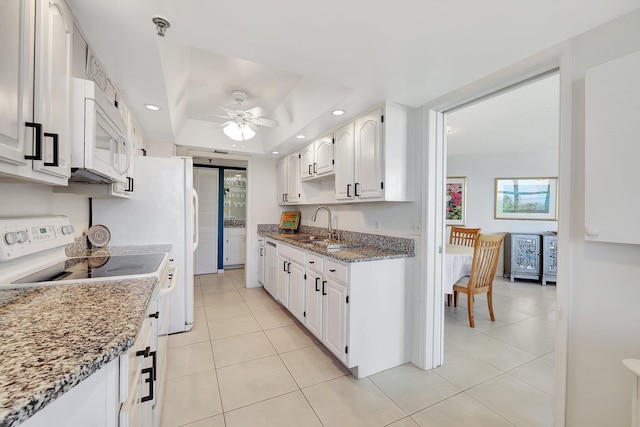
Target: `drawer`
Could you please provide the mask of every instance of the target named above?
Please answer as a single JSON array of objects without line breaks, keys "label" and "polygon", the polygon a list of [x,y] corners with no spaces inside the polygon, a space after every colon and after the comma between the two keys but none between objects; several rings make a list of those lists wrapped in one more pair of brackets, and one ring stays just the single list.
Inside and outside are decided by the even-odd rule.
[{"label": "drawer", "polygon": [[306,268],[307,268],[316,272],[321,273],[323,272],[323,258],[317,255],[311,253],[307,253],[306,258]]},{"label": "drawer", "polygon": [[349,283],[349,266],[344,264],[339,263],[333,260],[325,259],[324,262],[324,274],[325,278],[330,278],[334,279],[343,283]]},{"label": "drawer", "polygon": [[291,246],[283,244],[279,244],[277,247],[278,253],[279,255],[288,259],[293,262],[295,262],[301,266],[305,265],[305,251],[297,249]]}]

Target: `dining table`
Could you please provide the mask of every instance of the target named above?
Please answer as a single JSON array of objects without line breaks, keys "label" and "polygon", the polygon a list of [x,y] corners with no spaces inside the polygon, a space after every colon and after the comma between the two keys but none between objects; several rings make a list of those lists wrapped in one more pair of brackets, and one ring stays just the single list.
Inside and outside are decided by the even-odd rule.
[{"label": "dining table", "polygon": [[444,294],[453,294],[453,288],[454,284],[464,277],[470,275],[473,259],[474,247],[447,244],[445,252],[445,264],[443,276],[443,282],[442,286]]}]

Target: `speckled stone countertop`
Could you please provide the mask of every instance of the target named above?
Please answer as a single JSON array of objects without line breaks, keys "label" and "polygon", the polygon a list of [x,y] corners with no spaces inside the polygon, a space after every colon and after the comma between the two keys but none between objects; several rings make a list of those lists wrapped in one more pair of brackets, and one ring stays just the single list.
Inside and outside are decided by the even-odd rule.
[{"label": "speckled stone countertop", "polygon": [[[147,307],[157,282],[156,277],[136,280],[123,280],[36,287],[17,290],[0,290],[0,427],[12,427],[18,425],[124,352],[132,346],[143,322]],[[171,245],[155,245],[112,248],[105,248],[112,255],[167,252]],[[93,254],[93,250],[78,250],[76,256]]]},{"label": "speckled stone countertop", "polygon": [[[351,247],[340,249],[327,249],[319,244],[300,242],[286,238],[292,233],[280,233],[276,225],[269,225],[259,224],[258,229],[258,234],[271,239],[276,240],[331,258],[348,263],[372,261],[411,257],[415,257],[415,241],[411,239],[345,231],[338,231],[339,240],[363,244],[359,247]],[[315,227],[301,226],[300,234],[306,234],[321,235],[326,230]]]}]

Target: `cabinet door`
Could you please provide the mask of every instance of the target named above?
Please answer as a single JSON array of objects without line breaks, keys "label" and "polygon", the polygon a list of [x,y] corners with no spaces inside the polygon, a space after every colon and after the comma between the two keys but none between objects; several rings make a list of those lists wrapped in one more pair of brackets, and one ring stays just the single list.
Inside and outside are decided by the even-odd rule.
[{"label": "cabinet door", "polygon": [[384,198],[383,181],[383,143],[382,132],[383,128],[382,119],[383,110],[377,110],[357,120],[356,124],[355,143],[355,161],[354,165],[355,181],[355,196],[364,199]]},{"label": "cabinet door", "polygon": [[277,166],[277,202],[281,204],[286,201],[286,197],[288,180],[287,173],[287,157],[284,157],[278,161]]},{"label": "cabinet door", "polygon": [[290,263],[288,259],[278,255],[278,270],[277,281],[276,298],[280,303],[286,307],[288,307],[289,283],[289,279]]},{"label": "cabinet door", "polygon": [[322,340],[322,292],[321,288],[322,284],[322,276],[314,271],[307,270],[307,278],[305,282],[305,310],[306,314],[304,320],[305,326],[320,340]]},{"label": "cabinet door", "polygon": [[225,235],[226,239],[225,244],[225,265],[232,265],[243,264],[245,261],[245,246],[246,248],[245,233],[245,228],[231,228],[225,230]]},{"label": "cabinet door", "polygon": [[299,202],[300,198],[300,156],[297,152],[290,154],[287,158],[287,192],[286,201],[291,203],[295,203]]},{"label": "cabinet door", "polygon": [[326,280],[322,282],[323,306],[322,323],[323,343],[332,353],[342,361],[346,363],[346,336],[347,306],[346,299],[348,291],[346,286],[333,280]]},{"label": "cabinet door", "polygon": [[537,276],[539,276],[541,271],[540,261],[541,257],[540,236],[533,234],[530,235],[523,234],[519,235],[512,235],[513,242],[512,243],[512,260],[512,272],[516,274],[527,274]]},{"label": "cabinet door", "polygon": [[300,322],[304,322],[305,296],[305,278],[304,266],[291,262],[289,266],[289,288],[288,309]]},{"label": "cabinet door", "polygon": [[354,182],[354,124],[350,123],[335,132],[335,142],[334,146],[335,154],[335,190],[336,200],[351,200],[354,196],[354,190],[353,186]]},{"label": "cabinet door", "polygon": [[36,31],[36,53],[35,104],[34,113],[35,121],[43,125],[44,137],[42,143],[42,160],[34,160],[33,166],[34,170],[57,177],[66,178],[70,177],[70,90],[72,69],[71,64],[72,53],[73,19],[71,12],[62,0],[38,0],[39,11],[37,10],[40,24]]},{"label": "cabinet door", "polygon": [[301,178],[304,179],[310,178],[314,176],[314,164],[315,160],[314,147],[314,143],[312,143],[300,150],[300,162]]},{"label": "cabinet door", "polygon": [[333,135],[331,134],[318,140],[314,143],[315,153],[315,162],[313,165],[313,171],[316,176],[323,176],[334,172],[334,150]]},{"label": "cabinet door", "polygon": [[[21,43],[28,32],[30,20],[26,19],[24,33],[21,18],[21,9],[29,1],[4,1],[0,3],[0,55],[3,63],[0,69],[0,92],[2,96],[2,102],[0,102],[0,162],[13,165],[25,165],[23,139],[19,136],[22,129],[23,114],[22,113],[23,101],[26,97],[24,93],[24,85],[21,85],[21,74],[23,70],[23,61],[27,55],[21,48]],[[8,171],[13,170],[0,167],[0,171]]]}]

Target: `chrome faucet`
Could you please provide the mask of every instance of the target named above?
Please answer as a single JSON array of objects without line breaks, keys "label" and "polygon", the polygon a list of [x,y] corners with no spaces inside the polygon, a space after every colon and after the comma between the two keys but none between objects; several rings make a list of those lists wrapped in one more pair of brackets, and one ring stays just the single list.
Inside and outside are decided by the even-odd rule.
[{"label": "chrome faucet", "polygon": [[330,209],[326,206],[321,206],[316,209],[316,210],[312,218],[312,221],[316,221],[317,216],[318,212],[322,209],[326,210],[328,214],[328,223],[327,230],[329,238],[333,238],[335,237],[335,233],[332,229],[332,224],[331,226],[332,218]]}]

